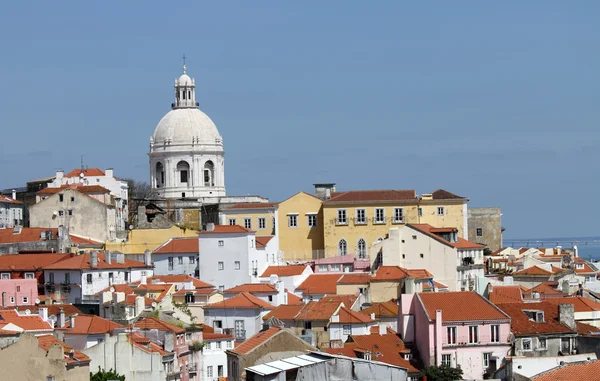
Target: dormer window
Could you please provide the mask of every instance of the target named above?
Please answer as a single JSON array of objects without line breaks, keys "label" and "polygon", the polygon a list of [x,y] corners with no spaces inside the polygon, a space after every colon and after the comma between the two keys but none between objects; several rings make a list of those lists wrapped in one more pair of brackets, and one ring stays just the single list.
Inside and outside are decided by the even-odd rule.
[{"label": "dormer window", "polygon": [[544,311],[537,311],[533,310],[535,311],[523,311],[529,318],[530,320],[535,322],[542,323],[544,322]]},{"label": "dormer window", "polygon": [[582,263],[576,263],[576,268],[578,269],[582,269],[584,268],[584,264]]}]

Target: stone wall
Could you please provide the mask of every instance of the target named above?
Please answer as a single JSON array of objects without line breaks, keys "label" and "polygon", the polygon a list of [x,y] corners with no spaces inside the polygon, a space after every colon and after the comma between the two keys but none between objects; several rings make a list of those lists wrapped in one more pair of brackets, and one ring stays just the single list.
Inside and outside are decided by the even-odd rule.
[{"label": "stone wall", "polygon": [[[486,245],[491,251],[496,251],[502,247],[501,208],[468,208],[468,236],[470,241]],[[478,231],[481,235],[477,235]]]}]

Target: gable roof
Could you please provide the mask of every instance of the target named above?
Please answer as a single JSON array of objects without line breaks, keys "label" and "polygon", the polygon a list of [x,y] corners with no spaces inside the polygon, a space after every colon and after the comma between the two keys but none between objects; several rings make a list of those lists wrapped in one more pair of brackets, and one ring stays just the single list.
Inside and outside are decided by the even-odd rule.
[{"label": "gable roof", "polygon": [[283,329],[279,327],[272,327],[270,328],[259,332],[231,350],[233,352],[239,354],[246,354],[265,343],[274,336],[283,331]]},{"label": "gable roof", "polygon": [[354,311],[344,306],[341,306],[336,315],[339,316],[339,322],[330,322],[336,324],[364,324],[373,323],[377,320],[372,320],[370,316],[363,313]]},{"label": "gable roof", "polygon": [[549,271],[543,268],[536,265],[535,265],[516,272],[515,271],[514,275],[524,275],[537,276],[535,275],[544,276],[548,276],[552,274],[555,274],[559,272],[562,272],[563,270],[554,266],[551,266],[552,270],[553,271]]},{"label": "gable roof", "polygon": [[299,297],[294,294],[287,292],[287,298],[288,296],[287,303],[289,305],[295,305],[302,304],[302,298]]},{"label": "gable roof", "polygon": [[256,236],[255,240],[257,249],[265,248],[274,236]]},{"label": "gable roof", "polygon": [[229,209],[271,209],[277,206],[279,204],[276,202],[270,202],[266,203],[240,203],[234,204],[228,207],[226,210]]},{"label": "gable roof", "polygon": [[[568,333],[575,333],[575,331],[560,322],[558,311],[559,307],[550,303],[545,301],[533,303],[512,303],[498,304],[498,307],[511,317],[511,331],[516,335],[551,334]],[[544,311],[544,322],[533,322],[524,311]]]},{"label": "gable roof", "polygon": [[495,304],[502,303],[508,303],[515,302],[519,303],[523,302],[523,298],[521,289],[519,285],[509,285],[505,286],[493,286],[491,291],[488,296],[490,301]]},{"label": "gable roof", "polygon": [[331,198],[323,202],[324,204],[347,203],[361,203],[378,202],[401,201],[416,201],[417,198],[415,190],[358,190],[356,191],[336,192],[332,193]]},{"label": "gable roof", "polygon": [[558,295],[563,294],[562,292],[556,289],[552,286],[556,283],[554,282],[543,282],[539,284],[526,291],[530,294],[534,292],[538,292],[542,295]]},{"label": "gable roof", "polygon": [[593,381],[598,380],[598,375],[600,372],[600,360],[595,360],[593,361],[587,361],[575,363],[568,363],[532,377],[530,378],[535,381],[570,381],[574,380],[583,381]]},{"label": "gable roof", "polygon": [[172,238],[154,250],[153,253],[159,254],[182,253],[188,253],[199,254],[199,241],[198,237],[182,237],[180,238]]},{"label": "gable roof", "polygon": [[405,225],[424,234],[448,246],[453,247],[459,249],[483,249],[485,245],[475,243],[464,239],[460,237],[457,238],[457,242],[451,242],[434,233],[439,232],[445,232],[446,229],[457,229],[455,228],[436,228],[428,224],[407,224]]},{"label": "gable roof", "polygon": [[282,305],[284,304],[278,306],[271,311],[263,317],[264,322],[265,321],[273,317],[283,321],[284,320],[294,320],[299,313],[305,306],[304,304]]},{"label": "gable roof", "polygon": [[143,330],[149,330],[156,329],[160,331],[166,331],[176,333],[176,334],[185,333],[185,329],[175,325],[171,324],[159,319],[152,317],[147,317],[134,323],[134,327]]},{"label": "gable roof", "polygon": [[205,309],[263,309],[270,310],[275,308],[275,307],[250,293],[246,292],[242,292],[232,297],[219,302],[208,304],[203,307]]},{"label": "gable roof", "polygon": [[57,344],[63,348],[64,354],[64,359],[67,364],[73,364],[79,362],[90,362],[91,360],[88,356],[81,352],[76,350],[72,347],[50,335],[43,335],[37,337],[39,347],[47,352],[53,345]]},{"label": "gable roof", "polygon": [[360,311],[365,314],[370,315],[371,313],[375,313],[375,317],[379,318],[386,317],[397,317],[399,309],[397,302],[392,300],[385,302],[377,302],[373,303],[368,307]]},{"label": "gable roof", "polygon": [[64,328],[68,334],[82,335],[97,334],[110,333],[119,328],[123,328],[123,326],[107,319],[105,319],[95,315],[78,315],[74,317],[75,322],[75,326],[71,329],[70,320],[67,321]]},{"label": "gable roof", "polygon": [[426,293],[418,293],[417,296],[428,316],[429,321],[433,322],[436,318],[436,310],[442,310],[442,319],[445,321],[454,321],[509,320],[508,316],[480,295],[473,291],[458,291],[460,292]]},{"label": "gable roof", "polygon": [[16,254],[0,255],[0,271],[37,271],[41,270],[45,267],[66,259],[70,257],[70,254],[59,254],[45,253],[43,254]]},{"label": "gable roof", "polygon": [[106,253],[98,253],[98,265],[93,268],[90,264],[91,253],[86,253],[78,255],[70,255],[70,257],[55,263],[48,265],[43,268],[46,270],[78,270],[101,269],[116,269],[139,268],[150,268],[153,266],[149,266],[142,262],[128,259],[126,255],[122,264],[113,259],[110,264],[106,262]]},{"label": "gable roof", "polygon": [[366,284],[369,282],[370,278],[370,274],[366,272],[363,272],[359,273],[349,273],[342,275],[342,276],[337,282],[338,285],[347,285]]},{"label": "gable roof", "polygon": [[76,184],[66,184],[61,186],[57,188],[46,188],[36,193],[39,195],[54,194],[59,193],[67,189],[74,190],[83,194],[98,193],[111,193],[108,189],[99,185],[83,185],[78,183]]},{"label": "gable roof", "polygon": [[189,275],[154,275],[148,278],[146,282],[152,283],[152,281],[157,280],[162,282],[171,284],[176,283],[183,283],[188,281],[192,281],[194,287],[198,289],[199,288],[214,288],[214,286],[201,280]]},{"label": "gable roof", "polygon": [[31,331],[37,332],[42,331],[52,332],[53,329],[50,323],[43,320],[39,315],[35,314],[28,315],[19,313],[15,310],[11,309],[5,310],[0,310],[0,320],[2,320],[2,323],[11,323],[21,328],[26,332]]},{"label": "gable roof", "polygon": [[301,275],[306,269],[307,265],[289,265],[287,266],[269,266],[263,273],[260,277],[268,277],[272,275],[277,275],[281,277],[286,276],[294,276]]},{"label": "gable roof", "polygon": [[344,303],[344,306],[350,308],[355,304],[358,299],[359,295],[357,294],[352,294],[332,295],[326,294],[318,301],[323,302],[327,302]]},{"label": "gable roof", "polygon": [[317,274],[310,274],[296,289],[296,291],[302,291],[303,295],[320,294],[336,294],[337,290],[337,281],[344,275],[339,273],[335,274]]},{"label": "gable roof", "polygon": [[242,284],[223,291],[223,293],[238,293],[242,292],[255,293],[278,293],[277,289],[274,285],[266,283],[248,283],[246,284]]},{"label": "gable roof", "polygon": [[566,304],[574,304],[574,312],[589,312],[600,311],[600,302],[595,301],[591,299],[583,297],[573,297],[566,296],[564,297],[554,297],[545,299],[543,300],[555,305]]},{"label": "gable roof", "polygon": [[199,233],[200,235],[213,234],[229,234],[250,233],[255,233],[251,230],[238,225],[215,225],[213,231],[200,231]]},{"label": "gable roof", "polygon": [[309,321],[329,321],[332,315],[339,309],[342,304],[341,302],[329,301],[321,301],[316,302],[310,302],[304,305],[304,307],[296,316],[294,320]]},{"label": "gable roof", "polygon": [[398,281],[408,277],[415,279],[428,279],[433,278],[433,275],[424,269],[407,269],[397,266],[380,266],[377,270],[374,276],[371,277],[371,281]]},{"label": "gable roof", "polygon": [[439,189],[432,192],[432,199],[435,200],[447,200],[460,199],[462,200],[467,198],[465,197],[459,196],[448,191],[441,189]]},{"label": "gable roof", "polygon": [[4,204],[8,203],[9,204],[21,205],[24,204],[20,201],[13,199],[10,197],[0,194],[0,203],[4,203]]},{"label": "gable roof", "polygon": [[78,177],[80,177],[80,175],[83,171],[84,176],[105,176],[105,172],[98,168],[87,168],[82,171],[82,169],[81,168],[77,168],[64,175],[65,178]]}]

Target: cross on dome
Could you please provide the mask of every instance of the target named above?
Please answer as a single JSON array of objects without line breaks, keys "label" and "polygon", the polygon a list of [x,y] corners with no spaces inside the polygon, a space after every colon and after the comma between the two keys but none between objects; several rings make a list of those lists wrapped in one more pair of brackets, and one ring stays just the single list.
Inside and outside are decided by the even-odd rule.
[{"label": "cross on dome", "polygon": [[184,53],[182,57],[183,61],[183,74],[186,74],[186,58],[187,58],[185,54]]}]

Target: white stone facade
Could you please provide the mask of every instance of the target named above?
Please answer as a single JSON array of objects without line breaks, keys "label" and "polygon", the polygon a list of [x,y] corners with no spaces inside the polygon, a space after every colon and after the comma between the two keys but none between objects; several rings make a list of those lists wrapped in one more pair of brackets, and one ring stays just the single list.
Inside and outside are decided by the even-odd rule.
[{"label": "white stone facade", "polygon": [[223,139],[212,120],[198,108],[195,98],[195,81],[188,76],[184,64],[184,72],[175,82],[175,101],[172,105],[172,110],[165,115],[158,124],[150,141],[150,181],[153,188],[157,189],[160,196],[167,198],[213,198],[225,196]]},{"label": "white stone facade", "polygon": [[12,228],[18,225],[21,226],[23,225],[23,218],[24,206],[21,202],[14,200],[15,196],[13,191],[13,198],[8,197],[6,196],[0,195],[0,229],[5,228]]}]

